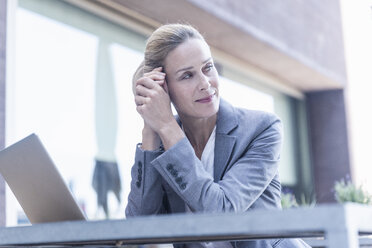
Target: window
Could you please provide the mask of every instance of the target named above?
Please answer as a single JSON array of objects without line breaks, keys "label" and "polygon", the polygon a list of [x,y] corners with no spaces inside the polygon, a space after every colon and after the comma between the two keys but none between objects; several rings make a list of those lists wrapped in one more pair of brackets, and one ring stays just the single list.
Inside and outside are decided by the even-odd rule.
[{"label": "window", "polygon": [[[73,6],[63,1],[19,0],[19,6],[16,13],[16,29],[14,81],[7,83],[7,123],[6,136],[8,145],[32,133],[38,134],[79,203],[90,219],[104,218],[103,210],[97,207],[95,192],[91,185],[96,158],[111,161],[115,160],[118,164],[122,185],[122,203],[118,205],[113,195],[109,195],[110,218],[123,218],[130,182],[130,171],[134,158],[135,145],[141,140],[142,119],[136,112],[132,94],[131,77],[142,60],[146,37],[107,21]],[[293,153],[294,141],[293,103],[290,98],[274,90],[263,90],[254,86],[253,80],[240,76],[227,68],[228,73],[221,78],[221,95],[235,106],[274,112],[279,115],[283,120],[287,142],[283,150],[281,176],[284,183],[290,185],[296,185],[296,159]],[[7,202],[7,225],[15,225],[25,223],[25,217],[13,196]],[[12,195],[8,188],[7,195]]]},{"label": "window", "polygon": [[[133,162],[134,145],[140,141],[142,120],[136,113],[132,95],[131,76],[143,58],[140,48],[144,46],[145,38],[123,29],[118,32],[117,27],[60,1],[51,1],[42,6],[40,1],[19,1],[21,6],[17,9],[16,22],[16,44],[15,81],[7,85],[8,94],[7,129],[7,141],[8,145],[32,133],[36,133],[45,145],[56,165],[78,201],[90,219],[105,217],[101,211],[97,211],[96,196],[91,185],[95,158],[113,160],[117,160],[122,181],[122,205],[116,204],[113,197],[109,195],[109,204],[112,218],[124,218],[124,208],[129,190],[130,176],[130,168]],[[14,225],[23,221],[24,216],[19,206],[15,209],[16,200],[11,196],[7,209],[7,225]],[[65,22],[39,14],[41,7],[51,15],[58,16],[59,12],[69,13]],[[89,32],[94,25],[102,25],[95,33]],[[69,18],[75,19],[77,26],[66,23]],[[12,195],[9,190],[7,195]]]}]

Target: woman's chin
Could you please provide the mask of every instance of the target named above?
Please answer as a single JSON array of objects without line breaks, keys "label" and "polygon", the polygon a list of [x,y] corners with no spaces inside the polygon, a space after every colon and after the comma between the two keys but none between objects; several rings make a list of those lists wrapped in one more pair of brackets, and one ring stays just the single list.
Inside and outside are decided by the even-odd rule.
[{"label": "woman's chin", "polygon": [[219,96],[218,98],[217,96],[213,98],[212,101],[208,102],[209,103],[197,104],[200,105],[195,108],[196,112],[196,116],[200,117],[201,118],[207,118],[215,115],[216,114],[217,114],[219,107]]},{"label": "woman's chin", "polygon": [[219,105],[214,105],[207,109],[198,109],[198,110],[194,115],[193,117],[196,118],[209,118],[215,116],[217,114],[219,107]]}]

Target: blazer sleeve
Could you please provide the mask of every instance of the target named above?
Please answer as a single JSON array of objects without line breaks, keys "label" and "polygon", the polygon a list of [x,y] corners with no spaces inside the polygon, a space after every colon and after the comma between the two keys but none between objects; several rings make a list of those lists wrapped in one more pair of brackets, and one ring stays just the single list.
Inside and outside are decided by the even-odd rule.
[{"label": "blazer sleeve", "polygon": [[[224,175],[222,179],[218,182],[214,182],[213,178],[205,171],[200,161],[196,156],[192,147],[188,140],[184,138],[175,145],[151,162],[164,179],[187,204],[193,212],[242,212],[247,210],[260,198],[259,205],[265,207],[280,202],[280,182],[275,180],[278,170],[279,155],[281,147],[282,135],[281,122],[276,118],[260,133],[255,137],[242,154]],[[266,189],[273,192],[267,192],[263,194]]]},{"label": "blazer sleeve", "polygon": [[158,214],[164,211],[162,202],[163,200],[164,193],[161,182],[161,178],[158,172],[153,167],[150,162],[160,155],[164,151],[159,150],[153,151],[146,151],[141,149],[139,143],[136,148],[135,158],[135,162],[131,170],[131,179],[130,192],[128,197],[128,201],[125,212],[127,217],[143,215]]}]

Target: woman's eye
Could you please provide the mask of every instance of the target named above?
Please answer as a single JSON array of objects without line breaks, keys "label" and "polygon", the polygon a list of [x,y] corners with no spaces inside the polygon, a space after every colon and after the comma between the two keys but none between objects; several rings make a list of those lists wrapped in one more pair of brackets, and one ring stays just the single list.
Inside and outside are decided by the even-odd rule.
[{"label": "woman's eye", "polygon": [[186,73],[180,78],[183,79],[188,79],[192,77],[192,73]]},{"label": "woman's eye", "polygon": [[204,70],[208,72],[213,68],[213,64],[207,64],[204,69]]}]

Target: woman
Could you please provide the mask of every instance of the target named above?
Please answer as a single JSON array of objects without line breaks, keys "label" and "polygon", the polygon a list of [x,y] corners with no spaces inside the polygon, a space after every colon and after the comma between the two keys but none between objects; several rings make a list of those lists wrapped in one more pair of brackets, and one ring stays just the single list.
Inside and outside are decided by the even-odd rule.
[{"label": "woman", "polygon": [[[209,46],[197,30],[190,26],[179,24],[169,24],[158,28],[151,36],[147,42],[144,61],[138,69],[134,77],[134,91],[137,110],[144,120],[144,127],[142,133],[142,143],[137,146],[134,165],[132,169],[132,180],[126,213],[127,217],[132,216],[166,213],[197,212],[243,212],[256,208],[273,209],[280,208],[280,194],[281,190],[278,174],[278,165],[282,136],[280,120],[274,115],[262,112],[235,108],[220,98],[218,74],[214,66]],[[259,241],[220,242],[184,245],[188,247],[306,247],[300,240],[263,240]],[[178,114],[177,118],[173,116],[170,105],[171,101]]]}]

